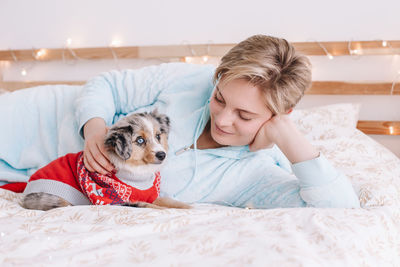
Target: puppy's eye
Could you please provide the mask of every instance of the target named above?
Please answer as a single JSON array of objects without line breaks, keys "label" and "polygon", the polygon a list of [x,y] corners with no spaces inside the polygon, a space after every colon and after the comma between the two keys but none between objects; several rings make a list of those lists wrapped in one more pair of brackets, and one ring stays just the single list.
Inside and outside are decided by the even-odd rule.
[{"label": "puppy's eye", "polygon": [[160,140],[161,139],[160,134],[156,134],[156,138],[159,142]]},{"label": "puppy's eye", "polygon": [[140,136],[136,138],[136,143],[138,143],[140,145],[145,143],[145,141],[143,137]]}]

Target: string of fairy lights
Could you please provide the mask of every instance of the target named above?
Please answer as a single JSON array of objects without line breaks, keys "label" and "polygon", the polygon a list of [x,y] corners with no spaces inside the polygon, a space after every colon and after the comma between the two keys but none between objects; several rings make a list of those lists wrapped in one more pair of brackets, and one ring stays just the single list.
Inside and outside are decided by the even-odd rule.
[{"label": "string of fairy lights", "polygon": [[[188,63],[205,64],[209,62],[210,58],[210,47],[213,43],[212,41],[208,41],[206,51],[206,53],[201,55],[195,51],[190,43],[186,40],[181,43],[187,46],[191,55],[183,57],[183,61]],[[62,62],[69,65],[73,65],[80,61],[89,61],[89,59],[80,58],[71,47],[72,43],[72,38],[67,38],[62,51]],[[45,57],[47,53],[47,49],[38,49],[32,48],[32,57],[35,59],[29,63],[25,63],[21,68],[20,72],[21,76],[27,76],[28,72],[33,68],[37,61]],[[121,42],[119,39],[115,39],[110,42],[109,47],[111,53],[116,67],[118,70],[120,69],[119,60],[114,48],[121,46]],[[355,59],[358,59],[364,54],[361,48],[352,49],[353,40],[348,41],[348,42],[348,51],[350,56]],[[326,56],[329,60],[333,60],[334,57],[321,42],[314,39],[307,39],[310,41],[317,43],[324,52]],[[400,69],[393,79],[390,94],[393,95],[396,83],[400,78]],[[375,40],[380,41],[383,48],[390,48],[392,47],[389,41],[385,40]],[[20,61],[15,54],[10,48],[9,50],[15,64]],[[160,60],[165,62],[165,58],[157,58]],[[66,55],[68,52],[69,58],[73,59],[67,59]]]},{"label": "string of fairy lights", "polygon": [[[62,51],[62,59],[63,63],[70,65],[76,64],[78,60],[83,61],[89,61],[89,59],[85,59],[78,56],[73,50],[71,46],[72,44],[72,39],[68,38],[66,41]],[[27,76],[29,70],[32,69],[36,62],[45,57],[47,53],[47,49],[42,49],[44,48],[38,50],[32,47],[32,57],[35,59],[27,66],[23,66],[20,72],[21,76]],[[116,39],[110,43],[109,48],[114,60],[117,69],[120,69],[118,58],[114,48],[120,46],[120,41]],[[19,62],[19,61],[13,50],[9,49],[11,55],[15,63]],[[68,53],[73,60],[68,60],[66,54]]]},{"label": "string of fairy lights", "polygon": [[[349,55],[356,59],[359,59],[363,53],[362,54],[362,49],[352,49],[352,40],[350,40],[347,47],[348,49]],[[393,95],[396,83],[400,78],[400,70],[398,70],[392,82],[391,90],[390,91],[390,95]],[[333,60],[334,56],[330,53],[328,51],[324,45],[318,41],[314,40],[321,48],[325,53],[329,60]],[[390,47],[391,47],[390,43],[386,40],[377,40],[380,41],[383,48]],[[393,135],[395,131],[395,127],[390,125],[388,127],[390,135]]]},{"label": "string of fairy lights", "polygon": [[[187,41],[183,41],[182,44],[187,46],[191,54],[192,55],[184,57],[184,61],[188,63],[204,64],[208,62],[210,58],[209,54],[210,50],[210,45],[214,42],[209,41],[207,45],[207,49],[206,54],[200,55],[192,48],[191,44]],[[66,64],[73,65],[71,64],[76,64],[78,60],[89,60],[82,58],[78,57],[71,47],[72,43],[72,39],[68,38],[66,41],[62,51],[62,61]],[[37,49],[32,48],[32,57],[35,59],[28,66],[24,65],[20,71],[21,76],[27,76],[28,71],[32,69],[37,61],[46,56],[48,50],[44,49],[35,50]],[[115,51],[114,48],[120,46],[121,40],[115,39],[110,42],[109,48],[113,58],[116,68],[120,70],[119,60]],[[348,42],[348,49],[349,55],[358,60],[362,54],[362,49],[353,49],[352,46],[353,39]],[[327,49],[322,43],[314,39],[309,39],[308,41],[316,42],[319,46],[324,52],[329,60],[334,60],[334,57]],[[390,93],[392,95],[394,91],[397,81],[400,77],[400,69],[393,79],[391,88]],[[391,47],[390,43],[386,40],[377,40],[380,41],[383,48]],[[19,61],[13,50],[9,49],[11,55],[15,63]],[[66,52],[72,57],[72,61],[66,59]],[[159,58],[161,60],[165,60],[160,58]]]},{"label": "string of fairy lights", "polygon": [[[198,64],[205,64],[210,62],[210,47],[213,43],[212,41],[208,41],[206,48],[206,52],[200,53],[197,52],[188,41],[182,41],[181,45],[187,46],[190,56],[185,56],[183,59],[184,62]],[[72,39],[68,38],[65,43],[62,50],[62,62],[69,65],[73,65],[80,61],[90,61],[90,59],[80,58],[74,51],[72,47]],[[48,54],[48,50],[43,48],[39,49],[32,48],[32,57],[35,59],[28,64],[27,61],[23,61],[24,63],[20,70],[20,76],[27,76],[29,71],[35,66],[36,62],[40,61]],[[115,65],[117,69],[120,69],[119,59],[115,50],[115,48],[121,46],[121,42],[119,39],[115,39],[110,42],[109,47]],[[362,48],[353,48],[354,40],[349,40],[347,46],[349,55],[354,59],[358,59],[364,54]],[[335,56],[330,53],[324,44],[314,39],[308,39],[309,42],[315,42],[322,49],[329,60],[334,60]],[[396,83],[400,78],[400,69],[393,79],[390,95],[393,95]],[[374,40],[381,42],[381,46],[384,48],[393,48],[388,40]],[[20,62],[13,50],[9,49],[12,58],[15,63]],[[389,130],[390,134],[393,134],[395,130],[393,126],[389,126]],[[157,58],[160,60],[165,62],[165,58]]]},{"label": "string of fairy lights", "polygon": [[[207,63],[210,57],[209,55],[210,47],[213,43],[211,40],[207,44],[207,50],[205,55],[200,55],[192,48],[191,44],[187,41],[183,41],[181,45],[187,45],[188,48],[191,54],[191,56],[184,57],[184,60],[189,63],[193,62],[200,63]],[[72,57],[74,61],[79,60],[88,60],[78,57],[71,47],[72,39],[68,38],[65,43],[62,54],[62,58],[64,63],[68,63],[64,53],[68,52]],[[111,53],[116,64],[118,63],[118,57],[113,48],[121,46],[121,40],[115,39],[111,41],[109,46]],[[37,61],[46,56],[48,50],[44,49],[38,49],[32,48],[32,54],[33,58]],[[353,39],[348,42],[348,47],[349,55],[354,56],[362,56],[362,49],[353,49],[352,46]],[[324,52],[329,59],[333,61],[334,56],[330,53],[322,43],[314,39],[308,39],[317,43]],[[390,43],[385,40],[380,40],[382,44],[382,47],[391,47]],[[12,57],[15,62],[19,61],[13,51],[14,50],[9,49]],[[25,71],[21,69],[21,75],[26,77],[27,71],[25,67]],[[195,60],[195,58],[200,58],[200,60]]]},{"label": "string of fairy lights", "polygon": [[[191,55],[183,57],[183,61],[188,63],[203,64],[208,63],[211,57],[209,55],[210,47],[213,43],[212,41],[208,41],[206,52],[202,54],[196,52],[188,41],[183,41],[181,45],[186,45]],[[63,63],[70,65],[76,64],[79,61],[89,61],[90,59],[79,58],[71,46],[73,41],[69,37],[66,41],[62,51],[62,59]],[[27,76],[29,71],[35,66],[36,62],[45,57],[47,53],[47,49],[38,49],[32,48],[32,57],[35,59],[29,63],[24,63],[20,70],[21,76]],[[122,44],[119,39],[115,39],[110,42],[109,47],[115,65],[117,69],[120,69],[119,59],[114,49]],[[359,59],[363,54],[363,48],[352,48],[353,39],[348,42],[348,51],[350,56],[354,59]],[[321,49],[322,49],[329,60],[333,60],[335,58],[322,43],[314,39],[310,39],[307,41],[312,41],[318,44]],[[400,70],[399,70],[393,80],[391,90],[392,95],[397,81],[400,77]],[[377,40],[380,41],[383,48],[391,48],[390,42],[386,40]],[[21,62],[10,48],[9,51],[15,63]],[[162,61],[165,61],[165,58],[157,58]],[[68,58],[67,60],[67,54],[69,55]]]}]

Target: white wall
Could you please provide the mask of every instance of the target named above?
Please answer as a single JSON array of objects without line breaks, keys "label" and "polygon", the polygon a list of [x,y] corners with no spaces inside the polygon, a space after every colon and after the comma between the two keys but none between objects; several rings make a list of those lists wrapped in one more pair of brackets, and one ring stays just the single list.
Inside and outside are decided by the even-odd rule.
[{"label": "white wall", "polygon": [[122,38],[124,44],[135,45],[164,44],[178,44],[185,40],[195,43],[205,43],[212,39],[215,43],[230,42],[237,42],[253,34],[262,33],[280,36],[292,41],[305,41],[310,38],[327,41],[338,40],[347,40],[398,39],[400,24],[398,13],[400,2],[396,0],[383,0],[379,1],[365,0],[350,1],[346,0],[326,1],[314,0],[294,1],[236,0],[204,0],[200,1],[180,0],[107,0],[34,0],[0,0],[0,30],[1,36],[0,49],[11,47],[17,49],[36,47],[59,47],[63,45],[67,37],[73,38],[75,46],[106,46],[115,35]]},{"label": "white wall", "polygon": [[[55,0],[0,0],[0,50],[42,48],[62,48],[68,38],[72,39],[71,47],[85,47],[108,46],[114,38],[119,40],[121,46],[214,43],[236,43],[251,35],[261,33],[285,38],[289,41],[295,42],[316,40],[324,41],[377,40],[400,40],[400,21],[398,13],[400,9],[400,0],[366,1],[351,1],[339,0],[330,2],[313,0],[307,1],[218,0],[187,1],[181,0],[115,0],[111,1],[99,0],[71,0],[67,1]],[[400,69],[400,55],[389,56],[335,57],[332,61],[325,57],[310,57],[313,64],[313,80],[381,81],[392,82]],[[101,72],[116,68],[116,63],[112,60],[91,61],[31,63],[15,62],[0,64],[1,76],[6,80],[84,80]],[[302,107],[340,102],[358,102],[362,104],[360,119],[385,120],[400,120],[400,96],[306,96],[298,105]],[[400,136],[372,136],[377,140],[391,149],[400,157]],[[163,62],[159,60],[144,61],[140,60],[118,60],[119,68],[132,68]],[[24,77],[20,74],[23,67],[28,69],[28,74]]]}]

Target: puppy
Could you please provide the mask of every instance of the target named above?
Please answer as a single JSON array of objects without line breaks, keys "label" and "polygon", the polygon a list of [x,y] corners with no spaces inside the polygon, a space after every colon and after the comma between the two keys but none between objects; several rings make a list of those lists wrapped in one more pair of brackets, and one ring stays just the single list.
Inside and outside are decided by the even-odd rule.
[{"label": "puppy", "polygon": [[136,113],[123,118],[110,128],[105,138],[104,144],[110,160],[118,172],[108,175],[104,175],[89,172],[83,165],[83,152],[71,153],[59,158],[42,168],[32,175],[24,192],[25,196],[22,202],[22,206],[28,209],[48,210],[54,208],[75,205],[89,204],[102,205],[110,204],[136,207],[159,208],[191,208],[187,204],[168,198],[159,197],[160,175],[160,170],[166,159],[168,149],[169,119],[166,115],[158,113],[157,110],[150,113]]}]

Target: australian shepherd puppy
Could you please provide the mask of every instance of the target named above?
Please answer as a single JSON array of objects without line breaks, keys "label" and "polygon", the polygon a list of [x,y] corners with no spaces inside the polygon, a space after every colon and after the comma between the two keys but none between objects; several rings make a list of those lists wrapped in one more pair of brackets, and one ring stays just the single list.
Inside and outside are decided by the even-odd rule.
[{"label": "australian shepherd puppy", "polygon": [[[106,135],[104,142],[108,157],[117,170],[115,174],[107,176],[90,172],[83,166],[83,151],[75,154],[69,154],[50,163],[32,175],[24,192],[25,196],[22,202],[23,207],[29,209],[48,210],[54,208],[72,205],[80,205],[71,197],[77,188],[89,199],[92,204],[99,205],[111,204],[118,205],[138,207],[165,208],[191,208],[187,204],[163,197],[159,197],[160,175],[160,170],[167,158],[168,144],[168,137],[170,126],[170,119],[165,115],[155,111],[148,113],[135,113],[120,120],[111,127]],[[61,179],[61,188],[51,191],[54,186],[60,186],[60,181],[56,181],[55,185],[51,185],[53,177],[57,180]],[[64,169],[72,169],[71,173],[63,174]],[[105,183],[108,190],[99,187]],[[70,189],[72,194],[65,194]],[[139,194],[145,197],[138,198]],[[147,192],[152,196],[146,196]],[[111,199],[105,197],[109,195]],[[44,183],[40,182],[46,179]]]}]

